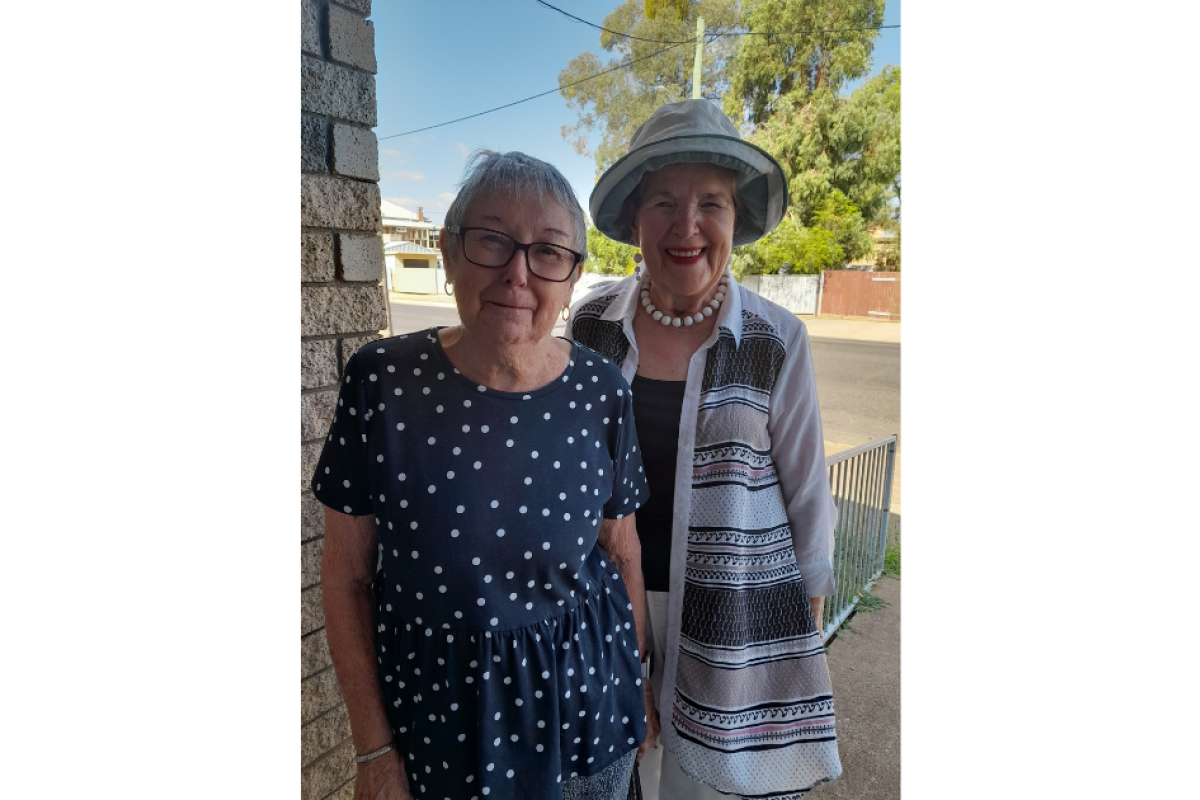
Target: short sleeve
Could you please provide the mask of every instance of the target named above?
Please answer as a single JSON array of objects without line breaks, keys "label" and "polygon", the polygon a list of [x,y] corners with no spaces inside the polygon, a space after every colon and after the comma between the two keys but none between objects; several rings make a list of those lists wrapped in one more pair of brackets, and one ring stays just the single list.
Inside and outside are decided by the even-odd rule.
[{"label": "short sleeve", "polygon": [[340,385],[339,395],[332,422],[311,483],[316,498],[325,505],[337,511],[352,515],[367,515],[373,513],[367,468],[367,449],[364,416],[366,402],[356,363],[357,356],[352,356],[347,363]]},{"label": "short sleeve", "polygon": [[632,393],[624,379],[618,373],[617,377],[620,387],[616,391],[620,404],[620,412],[617,420],[610,420],[610,441],[613,436],[612,430],[615,426],[615,442],[613,447],[614,469],[612,496],[604,506],[603,515],[605,519],[619,519],[636,511],[648,498],[649,492],[639,447],[633,415]]}]

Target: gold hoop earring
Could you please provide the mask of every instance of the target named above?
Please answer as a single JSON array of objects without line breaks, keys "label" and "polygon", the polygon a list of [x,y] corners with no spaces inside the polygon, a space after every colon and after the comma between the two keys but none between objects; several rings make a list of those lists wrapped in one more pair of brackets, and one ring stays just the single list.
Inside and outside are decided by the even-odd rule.
[{"label": "gold hoop earring", "polygon": [[447,296],[453,296],[453,290],[452,288],[453,284],[445,280],[443,286],[444,291]]},{"label": "gold hoop earring", "polygon": [[569,321],[570,317],[570,309],[569,305],[565,305],[560,313],[560,319],[564,322]]}]

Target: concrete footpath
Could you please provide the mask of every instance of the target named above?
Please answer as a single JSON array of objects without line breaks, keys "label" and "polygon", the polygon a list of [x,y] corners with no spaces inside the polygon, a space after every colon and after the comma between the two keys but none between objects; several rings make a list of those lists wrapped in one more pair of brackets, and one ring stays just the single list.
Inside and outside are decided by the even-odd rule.
[{"label": "concrete footpath", "polygon": [[798,316],[804,322],[810,338],[821,338],[901,344],[901,322],[879,322],[864,320],[853,320],[822,318],[807,316]]},{"label": "concrete footpath", "polygon": [[809,796],[816,800],[896,800],[900,799],[901,711],[900,683],[901,627],[901,580],[883,575],[871,590],[887,604],[874,612],[858,611],[840,629],[828,646],[828,662],[835,700],[837,731],[843,774],[838,780],[813,790]]}]

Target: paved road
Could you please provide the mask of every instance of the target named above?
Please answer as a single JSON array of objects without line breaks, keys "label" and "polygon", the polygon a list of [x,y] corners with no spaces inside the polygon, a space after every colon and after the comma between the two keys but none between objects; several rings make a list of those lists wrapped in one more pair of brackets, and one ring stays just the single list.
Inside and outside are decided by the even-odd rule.
[{"label": "paved road", "polygon": [[456,325],[460,322],[457,311],[453,306],[447,306],[432,304],[421,304],[391,303],[392,329],[397,334],[426,328],[435,325],[443,326]]},{"label": "paved road", "polygon": [[856,446],[900,431],[900,345],[881,343],[812,338],[811,346],[826,440],[849,446]]},{"label": "paved road", "polygon": [[[900,425],[900,345],[868,342],[812,338],[811,343],[826,440],[846,446],[854,446],[898,432]],[[451,306],[411,303],[391,303],[393,330],[398,333],[421,329],[433,325],[453,325],[458,323],[457,311]]]}]

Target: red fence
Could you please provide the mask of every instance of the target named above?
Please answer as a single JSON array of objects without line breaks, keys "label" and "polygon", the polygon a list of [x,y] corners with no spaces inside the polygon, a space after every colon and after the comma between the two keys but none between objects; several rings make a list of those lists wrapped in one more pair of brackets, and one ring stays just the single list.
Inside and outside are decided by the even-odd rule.
[{"label": "red fence", "polygon": [[826,270],[823,274],[819,313],[823,317],[858,317],[879,320],[900,321],[901,315],[900,273],[891,272],[835,271]]}]

